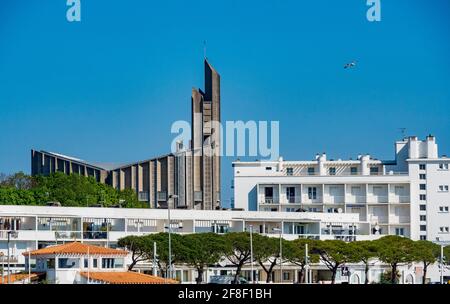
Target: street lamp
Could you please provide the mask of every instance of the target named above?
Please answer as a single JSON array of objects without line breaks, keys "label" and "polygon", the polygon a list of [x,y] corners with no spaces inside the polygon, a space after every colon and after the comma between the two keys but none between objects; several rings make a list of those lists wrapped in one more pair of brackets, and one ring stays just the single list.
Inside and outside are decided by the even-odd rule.
[{"label": "street lamp", "polygon": [[169,262],[168,260],[169,264],[168,272],[169,278],[173,279],[172,268],[172,259],[171,240],[171,228],[170,209],[170,200],[172,199],[173,202],[175,202],[174,198],[175,199],[179,197],[176,195],[169,195],[169,198],[167,206],[168,208],[168,240]]},{"label": "street lamp", "polygon": [[440,244],[440,284],[443,284],[444,270],[443,256],[445,255],[443,254],[444,248],[444,242],[440,241],[440,238],[438,237],[436,237],[436,242],[439,246]]},{"label": "street lamp", "polygon": [[254,267],[253,250],[253,244],[252,237],[253,229],[253,225],[249,225],[250,233],[250,243],[251,265],[251,276],[250,276],[252,284],[254,284]]},{"label": "street lamp", "polygon": [[279,232],[280,248],[279,247],[280,257],[280,282],[284,281],[283,280],[282,263],[282,229],[278,228],[273,228],[274,233],[275,232]]}]

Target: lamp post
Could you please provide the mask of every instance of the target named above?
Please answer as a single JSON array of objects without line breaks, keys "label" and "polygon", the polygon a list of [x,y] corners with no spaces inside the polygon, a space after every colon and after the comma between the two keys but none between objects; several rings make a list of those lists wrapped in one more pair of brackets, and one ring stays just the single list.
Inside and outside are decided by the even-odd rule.
[{"label": "lamp post", "polygon": [[250,243],[251,267],[251,274],[250,278],[253,285],[254,283],[254,267],[253,250],[253,244],[252,237],[253,229],[253,225],[249,225],[250,233]]},{"label": "lamp post", "polygon": [[279,247],[280,259],[280,282],[284,281],[283,280],[282,263],[282,229],[278,228],[273,228],[274,233],[275,232],[279,232],[280,248]]},{"label": "lamp post", "polygon": [[444,243],[440,241],[440,238],[438,237],[436,237],[436,242],[439,246],[440,244],[440,284],[443,284],[444,270],[444,265],[443,261],[444,253],[443,255],[444,247]]},{"label": "lamp post", "polygon": [[171,228],[170,209],[170,200],[175,201],[174,199],[179,197],[176,195],[169,195],[169,198],[167,206],[168,208],[168,243],[169,259],[168,263],[169,263],[168,271],[168,275],[171,280],[173,278],[172,269],[172,259],[171,240]]}]

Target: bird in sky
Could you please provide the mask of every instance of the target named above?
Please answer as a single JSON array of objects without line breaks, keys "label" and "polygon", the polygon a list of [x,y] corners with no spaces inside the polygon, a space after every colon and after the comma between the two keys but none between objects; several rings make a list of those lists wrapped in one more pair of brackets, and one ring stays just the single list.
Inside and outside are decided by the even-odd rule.
[{"label": "bird in sky", "polygon": [[352,68],[356,66],[356,61],[352,61],[352,62],[345,64],[344,67],[345,69],[350,68]]}]

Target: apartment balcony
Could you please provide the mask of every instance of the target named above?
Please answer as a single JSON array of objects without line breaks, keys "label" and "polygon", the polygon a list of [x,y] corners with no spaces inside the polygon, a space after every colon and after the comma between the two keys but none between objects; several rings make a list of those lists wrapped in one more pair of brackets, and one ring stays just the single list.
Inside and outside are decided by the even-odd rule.
[{"label": "apartment balcony", "polygon": [[369,215],[369,222],[372,224],[388,224],[388,221],[389,217],[387,216]]},{"label": "apartment balcony", "polygon": [[389,202],[392,203],[409,203],[410,201],[410,196],[405,196],[393,195],[389,195]]},{"label": "apartment balcony", "polygon": [[289,196],[284,199],[280,201],[282,202],[280,203],[287,204],[292,204],[290,205],[297,204],[301,204],[301,196]]},{"label": "apartment balcony", "polygon": [[371,204],[378,203],[382,204],[390,202],[389,201],[389,197],[386,195],[367,195],[367,203]]},{"label": "apartment balcony", "polygon": [[325,195],[323,201],[324,204],[344,204],[345,200],[345,196],[339,196]]},{"label": "apartment balcony", "polygon": [[364,195],[346,195],[345,197],[345,201],[346,203],[355,204],[365,204],[366,202],[366,196]]},{"label": "apartment balcony", "polygon": [[302,203],[307,204],[319,204],[323,203],[323,197],[321,196],[315,196],[303,195],[302,198]]},{"label": "apartment balcony", "polygon": [[60,240],[74,240],[81,239],[82,237],[82,232],[80,231],[56,231],[54,232],[55,236],[55,239]]},{"label": "apartment balcony", "polygon": [[265,197],[260,200],[260,204],[263,205],[279,205],[279,199],[277,198],[269,197]]},{"label": "apartment balcony", "polygon": [[408,216],[402,216],[390,215],[389,218],[389,223],[392,224],[409,224],[410,222],[410,217]]}]

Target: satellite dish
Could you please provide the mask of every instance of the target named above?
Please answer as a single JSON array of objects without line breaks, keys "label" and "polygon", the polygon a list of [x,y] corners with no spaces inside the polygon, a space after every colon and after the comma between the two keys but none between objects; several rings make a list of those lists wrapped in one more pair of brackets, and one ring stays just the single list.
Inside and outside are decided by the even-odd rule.
[{"label": "satellite dish", "polygon": [[339,208],[337,209],[338,213],[342,213],[343,212],[342,208]]}]

